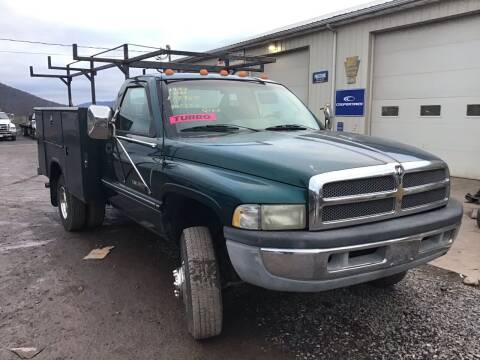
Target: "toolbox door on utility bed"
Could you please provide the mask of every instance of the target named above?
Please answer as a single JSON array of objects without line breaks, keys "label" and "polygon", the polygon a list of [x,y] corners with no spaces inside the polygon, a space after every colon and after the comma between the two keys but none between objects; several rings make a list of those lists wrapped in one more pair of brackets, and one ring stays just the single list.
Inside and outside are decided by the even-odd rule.
[{"label": "toolbox door on utility bed", "polygon": [[102,156],[101,152],[103,141],[90,139],[87,134],[87,108],[66,107],[64,108],[35,108],[37,122],[38,142],[39,174],[49,177],[51,182],[54,175],[51,172],[52,166],[58,166],[64,177],[66,186],[70,193],[84,202],[92,201],[100,201],[103,197],[100,181],[101,162]]},{"label": "toolbox door on utility bed", "polygon": [[85,159],[82,160],[82,147],[79,141],[79,134],[81,140],[81,131],[78,111],[61,111],[61,121],[63,133],[63,139],[65,159],[66,159],[65,166],[66,175],[68,178],[68,188],[71,193],[76,195],[79,199],[84,199],[85,197],[83,181],[83,168],[88,167],[88,154],[84,154]]},{"label": "toolbox door on utility bed", "polygon": [[40,175],[44,175],[48,176],[47,170],[45,145],[43,139],[43,112],[39,110],[35,110],[35,116],[37,124],[36,123],[37,129],[37,134],[38,156],[38,166],[37,173]]}]

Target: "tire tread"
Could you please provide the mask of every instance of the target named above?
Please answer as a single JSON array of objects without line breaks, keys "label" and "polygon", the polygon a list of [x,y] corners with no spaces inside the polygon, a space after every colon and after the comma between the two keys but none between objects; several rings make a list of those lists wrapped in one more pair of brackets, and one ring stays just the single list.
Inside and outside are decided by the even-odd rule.
[{"label": "tire tread", "polygon": [[211,337],[220,334],[222,327],[223,314],[221,293],[218,268],[215,257],[215,254],[209,229],[205,227],[192,227],[184,230],[182,234],[182,242],[184,243],[188,264],[186,267],[186,281],[188,281],[187,292],[187,318],[189,331],[195,339],[201,339]]}]

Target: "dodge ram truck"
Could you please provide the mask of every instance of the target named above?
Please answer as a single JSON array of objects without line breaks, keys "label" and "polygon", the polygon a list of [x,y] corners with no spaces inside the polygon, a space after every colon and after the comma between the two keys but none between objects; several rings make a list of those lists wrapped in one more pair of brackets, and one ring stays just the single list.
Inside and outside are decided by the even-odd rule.
[{"label": "dodge ram truck", "polygon": [[173,293],[182,300],[189,332],[196,340],[218,335],[222,328],[222,291],[227,285],[241,281],[272,290],[298,292],[315,292],[369,282],[377,286],[391,286],[402,280],[407,271],[447,253],[458,231],[462,216],[462,206],[450,197],[449,169],[444,161],[420,149],[379,138],[332,131],[283,85],[266,79],[240,74],[195,73],[167,71],[127,79],[119,91],[114,108],[92,105],[88,108],[36,108],[39,166],[39,173],[47,176],[52,206],[57,206],[62,224],[68,232],[101,225],[107,203],[165,239],[178,245],[178,265],[173,271]]}]

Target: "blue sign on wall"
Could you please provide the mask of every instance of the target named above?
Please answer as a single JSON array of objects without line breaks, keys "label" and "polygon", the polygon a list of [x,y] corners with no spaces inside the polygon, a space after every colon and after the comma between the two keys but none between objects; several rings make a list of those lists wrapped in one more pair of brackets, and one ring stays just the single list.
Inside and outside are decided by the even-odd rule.
[{"label": "blue sign on wall", "polygon": [[364,116],[364,109],[365,89],[345,89],[343,90],[337,90],[336,93],[335,116]]},{"label": "blue sign on wall", "polygon": [[328,82],[328,71],[326,70],[324,71],[314,72],[313,75],[313,83],[323,83]]}]

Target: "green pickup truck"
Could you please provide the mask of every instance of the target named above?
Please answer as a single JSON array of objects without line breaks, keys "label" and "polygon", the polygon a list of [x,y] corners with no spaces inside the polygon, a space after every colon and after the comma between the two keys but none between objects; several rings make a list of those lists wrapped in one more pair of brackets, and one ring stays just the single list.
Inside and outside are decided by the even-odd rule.
[{"label": "green pickup truck", "polygon": [[114,109],[93,105],[88,108],[36,108],[39,155],[39,173],[48,177],[52,205],[58,206],[60,218],[67,232],[102,224],[106,204],[113,206],[164,239],[179,244],[178,268],[173,269],[173,294],[183,300],[189,332],[197,339],[218,335],[222,328],[222,288],[239,280],[277,291],[316,292],[368,282],[378,286],[390,286],[400,281],[408,270],[445,254],[452,245],[462,219],[462,205],[450,198],[449,169],[442,160],[420,149],[373,137],[333,132],[313,115],[304,104],[283,85],[265,79],[241,75],[167,72],[127,79],[119,91]]}]

